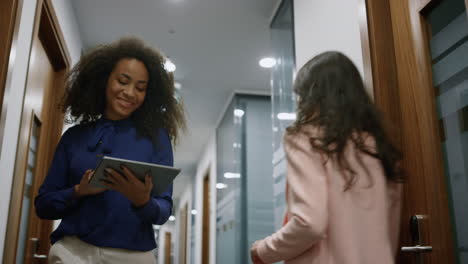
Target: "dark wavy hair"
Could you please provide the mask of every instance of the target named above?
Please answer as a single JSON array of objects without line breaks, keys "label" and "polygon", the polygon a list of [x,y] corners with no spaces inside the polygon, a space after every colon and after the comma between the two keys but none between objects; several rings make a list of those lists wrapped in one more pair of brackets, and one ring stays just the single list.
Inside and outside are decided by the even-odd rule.
[{"label": "dark wavy hair", "polygon": [[[380,160],[388,180],[396,182],[402,182],[402,173],[399,164],[401,153],[391,142],[386,134],[380,113],[366,92],[363,81],[359,72],[351,60],[340,52],[325,52],[313,58],[298,72],[294,87],[295,93],[299,96],[297,114],[297,118],[294,124],[288,128],[288,133],[297,133],[307,124],[321,129],[321,134],[317,137],[309,139],[313,148],[325,154],[327,159],[336,159],[342,170],[351,171],[351,177],[347,179],[345,190],[349,189],[355,182],[355,173],[344,157],[344,151],[350,141],[362,152]],[[373,151],[365,144],[366,134],[372,136],[376,143],[376,147]]]},{"label": "dark wavy hair", "polygon": [[70,123],[77,122],[88,124],[95,122],[103,115],[106,104],[105,92],[109,76],[118,62],[123,59],[133,58],[142,62],[145,66],[149,75],[146,94],[143,104],[132,114],[131,118],[134,122],[139,136],[149,137],[153,143],[157,143],[158,134],[161,128],[166,129],[171,140],[176,143],[179,136],[179,131],[185,129],[185,120],[183,106],[175,98],[174,80],[172,75],[165,70],[164,65],[166,59],[160,51],[145,44],[142,40],[132,37],[127,37],[106,45],[99,45],[82,56],[80,60],[74,67],[69,74],[66,81],[66,91],[60,106],[63,113],[69,111],[70,115],[66,121]]}]

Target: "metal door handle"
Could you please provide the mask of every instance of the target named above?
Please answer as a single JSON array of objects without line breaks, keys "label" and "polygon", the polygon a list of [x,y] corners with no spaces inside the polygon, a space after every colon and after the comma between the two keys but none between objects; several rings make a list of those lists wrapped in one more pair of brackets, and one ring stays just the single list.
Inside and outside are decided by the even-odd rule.
[{"label": "metal door handle", "polygon": [[34,254],[33,257],[35,259],[46,259],[49,257],[46,255],[42,255]]},{"label": "metal door handle", "polygon": [[432,252],[432,246],[414,246],[410,247],[402,247],[401,250],[403,252],[415,253],[419,253]]},{"label": "metal door handle", "polygon": [[33,243],[32,254],[33,252],[33,259],[48,259],[48,256],[46,255],[42,255],[35,253],[38,251],[39,247],[39,239],[34,237],[29,240]]},{"label": "metal door handle", "polygon": [[433,249],[432,246],[423,246],[421,245],[426,243],[422,242],[423,239],[422,236],[422,226],[428,217],[425,215],[415,215],[411,217],[409,227],[412,240],[414,246],[411,246],[401,247],[401,252],[414,253],[418,254],[423,253],[432,252]]}]

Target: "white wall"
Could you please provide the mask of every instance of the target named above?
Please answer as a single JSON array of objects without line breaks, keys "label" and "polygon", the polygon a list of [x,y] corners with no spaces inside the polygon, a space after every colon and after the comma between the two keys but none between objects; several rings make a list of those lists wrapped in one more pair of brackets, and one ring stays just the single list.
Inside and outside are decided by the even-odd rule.
[{"label": "white wall", "polygon": [[[7,77],[4,100],[4,104],[7,104],[6,115],[2,115],[1,119],[5,118],[5,128],[2,140],[0,167],[1,174],[0,181],[0,259],[3,259],[3,254],[4,244],[12,184],[19,130],[21,118],[24,95],[31,45],[37,0],[24,0],[20,15],[17,44],[17,50],[10,59],[10,66],[14,63],[14,67]],[[70,0],[53,0],[53,6],[56,11],[60,26],[65,38],[65,44],[71,56],[72,64],[77,62],[81,52],[82,44],[74,14],[71,10]]]},{"label": "white wall", "polygon": [[59,23],[59,27],[64,34],[65,43],[68,50],[70,54],[72,66],[73,65],[78,62],[83,48],[83,44],[80,32],[75,15],[72,7],[71,0],[52,0],[52,4],[55,11],[57,15]]},{"label": "white wall", "polygon": [[332,50],[342,52],[352,59],[362,74],[364,72],[361,40],[359,23],[360,19],[359,15],[360,7],[357,0],[294,0],[295,24],[295,37],[296,59],[297,70],[299,69],[309,60],[316,55],[323,52]]}]

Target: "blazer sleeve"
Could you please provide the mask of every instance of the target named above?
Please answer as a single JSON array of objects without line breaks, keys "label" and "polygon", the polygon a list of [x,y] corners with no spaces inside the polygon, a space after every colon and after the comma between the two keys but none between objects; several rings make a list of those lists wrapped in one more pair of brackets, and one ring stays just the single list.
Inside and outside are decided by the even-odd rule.
[{"label": "blazer sleeve", "polygon": [[287,134],[284,139],[284,146],[286,158],[288,163],[287,182],[289,187],[288,194],[287,203],[289,214],[288,221],[280,230],[261,241],[257,245],[257,250],[260,257],[264,263],[272,263],[284,260],[292,259],[300,255],[319,241],[325,238],[328,220],[327,199],[327,182],[325,172],[324,160],[320,154],[313,150],[309,141],[309,137],[304,134],[290,135]]}]

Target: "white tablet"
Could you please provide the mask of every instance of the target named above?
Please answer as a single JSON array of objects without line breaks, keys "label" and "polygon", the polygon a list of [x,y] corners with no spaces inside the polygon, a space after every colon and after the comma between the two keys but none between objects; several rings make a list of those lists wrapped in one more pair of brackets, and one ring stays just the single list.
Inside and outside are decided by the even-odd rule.
[{"label": "white tablet", "polygon": [[169,186],[180,172],[181,170],[176,168],[160,165],[130,160],[116,158],[107,156],[104,156],[96,168],[94,174],[90,180],[89,184],[95,187],[107,187],[100,181],[106,178],[104,171],[105,168],[111,168],[123,174],[120,168],[121,165],[123,165],[130,169],[135,175],[138,178],[144,182],[144,177],[147,172],[150,172],[152,177],[153,186],[152,194],[160,194],[168,189]]}]

